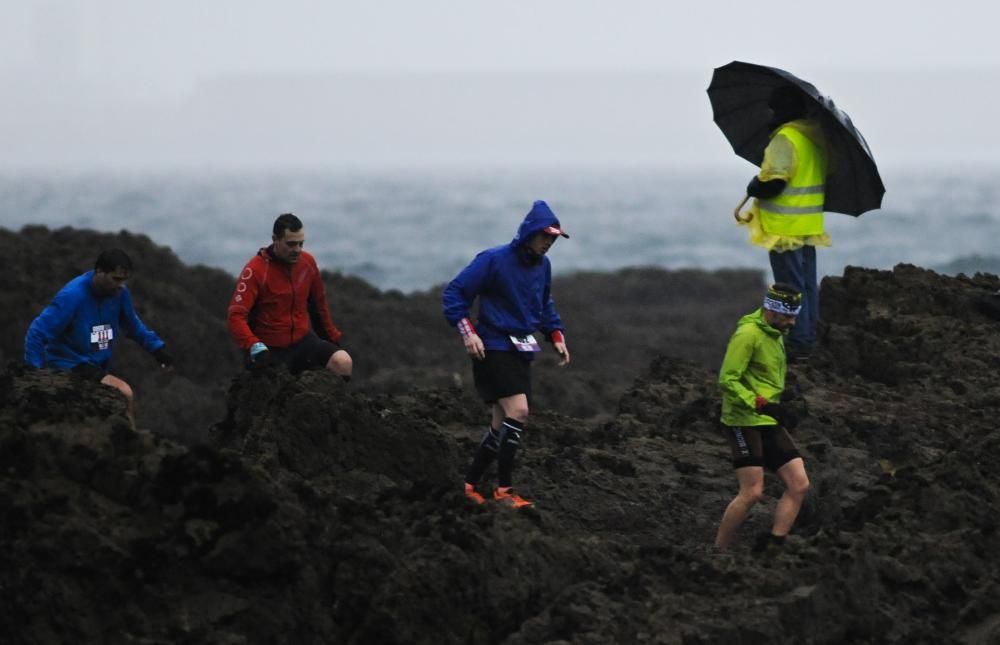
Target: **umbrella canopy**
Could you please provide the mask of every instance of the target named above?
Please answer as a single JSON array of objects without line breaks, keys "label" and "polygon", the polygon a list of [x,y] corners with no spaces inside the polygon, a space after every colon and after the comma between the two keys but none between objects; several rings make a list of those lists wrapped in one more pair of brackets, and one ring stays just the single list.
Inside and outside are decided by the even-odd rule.
[{"label": "umbrella canopy", "polygon": [[885,189],[868,145],[847,114],[835,106],[833,100],[819,92],[815,86],[782,69],[735,61],[715,69],[708,91],[713,110],[713,118],[739,156],[759,166],[772,132],[770,125],[772,114],[768,104],[772,91],[781,86],[795,87],[807,97],[822,125],[829,149],[830,163],[825,192],[825,210],[857,216],[867,211],[880,208]]}]

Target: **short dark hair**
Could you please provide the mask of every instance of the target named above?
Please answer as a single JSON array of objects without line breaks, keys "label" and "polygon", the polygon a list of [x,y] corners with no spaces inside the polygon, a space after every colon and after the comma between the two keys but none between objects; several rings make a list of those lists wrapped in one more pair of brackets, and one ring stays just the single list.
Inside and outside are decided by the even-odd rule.
[{"label": "short dark hair", "polygon": [[283,213],[275,221],[273,227],[273,233],[275,237],[282,238],[286,230],[294,232],[299,231],[303,225],[302,221],[292,213]]},{"label": "short dark hair", "polygon": [[132,273],[133,267],[132,260],[123,250],[116,248],[103,250],[97,258],[95,264],[95,270],[104,273],[110,273],[120,268],[128,273]]},{"label": "short dark hair", "polygon": [[777,282],[772,285],[771,289],[778,292],[795,296],[802,295],[799,289],[793,285],[783,282]]}]

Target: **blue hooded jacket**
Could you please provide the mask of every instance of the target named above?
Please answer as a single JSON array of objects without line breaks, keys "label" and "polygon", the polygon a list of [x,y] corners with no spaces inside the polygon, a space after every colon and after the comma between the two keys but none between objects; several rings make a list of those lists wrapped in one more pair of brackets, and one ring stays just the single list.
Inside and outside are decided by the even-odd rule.
[{"label": "blue hooded jacket", "polygon": [[531,334],[540,329],[547,338],[554,330],[565,331],[550,294],[551,280],[551,266],[548,256],[543,256],[539,262],[532,264],[523,259],[521,247],[536,233],[550,226],[560,228],[559,220],[544,201],[536,201],[519,227],[517,234],[509,244],[495,247],[483,251],[446,286],[442,298],[444,316],[453,327],[464,318],[470,318],[470,308],[478,295],[479,301],[479,317],[475,325],[486,350],[515,351],[510,335],[519,337]]},{"label": "blue hooded jacket", "polygon": [[31,324],[25,338],[24,362],[37,367],[48,367],[60,369],[70,369],[87,362],[107,371],[114,343],[118,340],[120,327],[124,328],[125,333],[150,353],[166,345],[154,332],[146,327],[135,312],[128,289],[123,287],[111,295],[103,297],[96,295],[92,288],[93,270],[73,279],[62,288],[51,302]]}]

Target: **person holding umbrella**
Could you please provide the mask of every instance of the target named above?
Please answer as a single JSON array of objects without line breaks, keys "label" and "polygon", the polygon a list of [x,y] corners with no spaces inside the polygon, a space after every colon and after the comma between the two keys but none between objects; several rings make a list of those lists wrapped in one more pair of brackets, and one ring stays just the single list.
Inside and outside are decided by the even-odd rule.
[{"label": "person holding umbrella", "polygon": [[771,140],[765,149],[760,171],[749,183],[746,190],[748,196],[756,199],[748,218],[741,216],[738,208],[735,214],[737,220],[750,226],[752,243],[767,249],[774,280],[794,286],[802,295],[801,311],[787,338],[786,351],[790,360],[806,358],[815,347],[818,303],[816,248],[831,246],[831,239],[824,229],[824,196],[828,165],[827,147],[821,124],[808,114],[805,97],[798,89],[790,86],[779,86],[773,90],[768,103],[773,115],[770,125],[773,129]]},{"label": "person holding umbrella", "polygon": [[[880,207],[885,190],[867,143],[848,116],[814,86],[781,69],[736,61],[716,69],[708,90],[715,120],[737,154],[761,168],[747,186],[746,195],[733,214],[739,223],[749,225],[751,242],[768,250],[775,282],[789,283],[802,293],[802,310],[785,343],[789,359],[806,357],[815,349],[819,303],[817,283],[816,248],[830,246],[830,238],[824,229],[824,211],[832,211],[855,215]],[[745,215],[740,211],[751,197],[755,202]]]}]

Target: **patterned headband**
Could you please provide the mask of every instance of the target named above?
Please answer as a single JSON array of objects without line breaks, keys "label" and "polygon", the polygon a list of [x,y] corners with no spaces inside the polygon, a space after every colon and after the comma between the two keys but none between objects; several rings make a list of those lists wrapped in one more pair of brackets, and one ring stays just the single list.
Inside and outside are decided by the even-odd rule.
[{"label": "patterned headband", "polygon": [[765,296],[762,308],[785,315],[798,315],[801,310],[801,295],[780,291],[770,288]]}]

